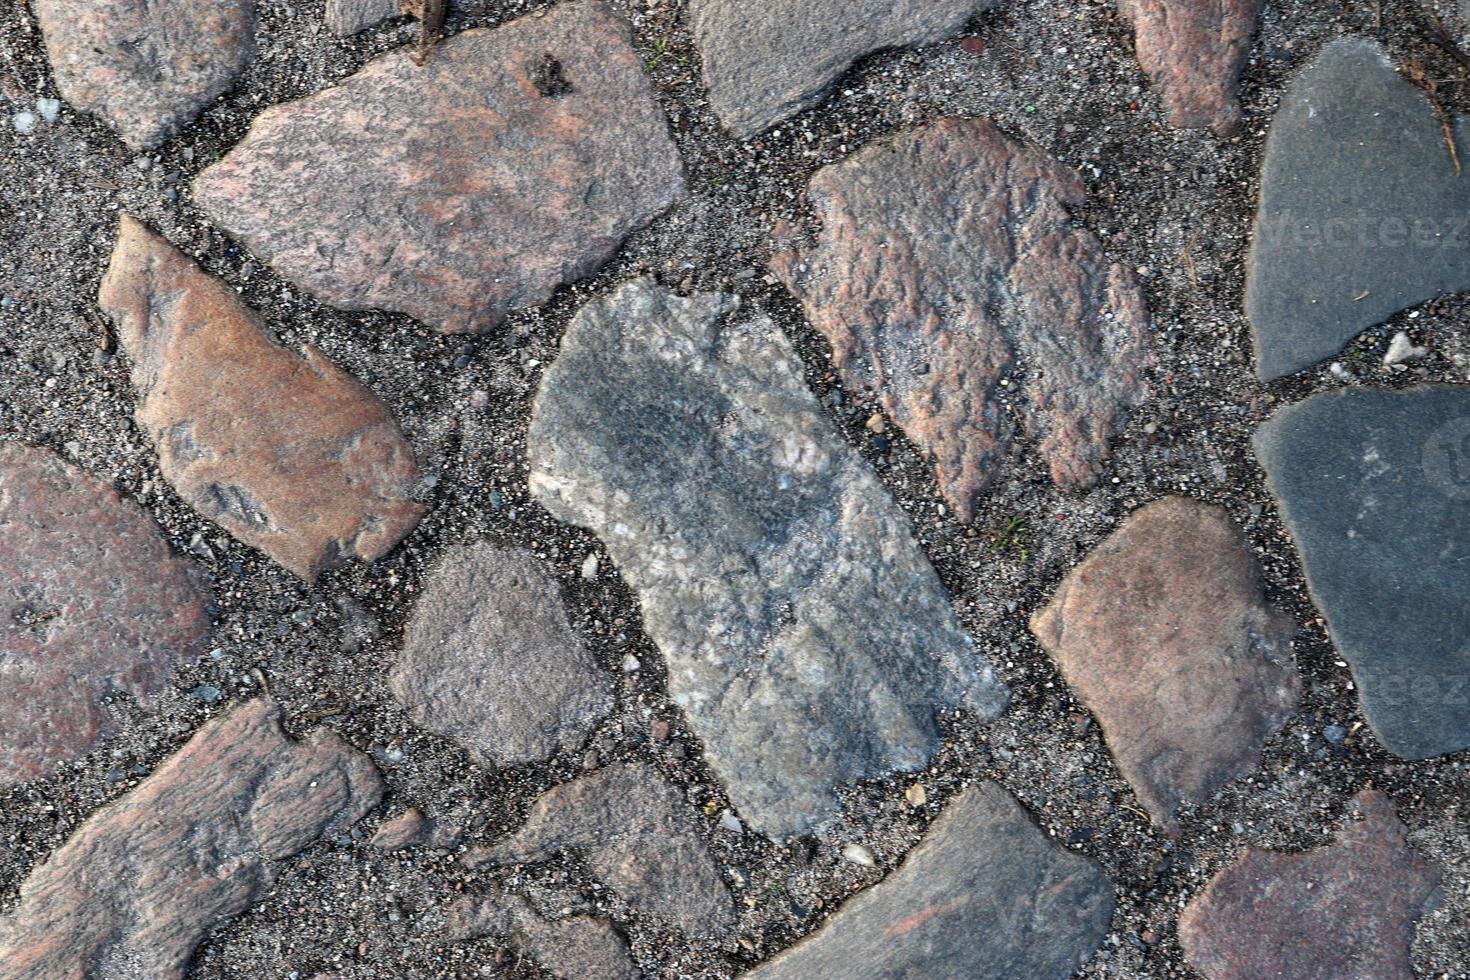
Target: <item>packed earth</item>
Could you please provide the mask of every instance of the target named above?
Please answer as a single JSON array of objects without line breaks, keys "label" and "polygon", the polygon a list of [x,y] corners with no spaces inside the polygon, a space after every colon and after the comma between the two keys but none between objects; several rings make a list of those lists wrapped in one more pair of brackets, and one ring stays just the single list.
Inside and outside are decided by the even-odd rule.
[{"label": "packed earth", "polygon": [[0,980],[211,978],[928,978],[1470,979],[1470,29],[1470,2],[1451,0],[403,0],[2,0],[0,46]]}]

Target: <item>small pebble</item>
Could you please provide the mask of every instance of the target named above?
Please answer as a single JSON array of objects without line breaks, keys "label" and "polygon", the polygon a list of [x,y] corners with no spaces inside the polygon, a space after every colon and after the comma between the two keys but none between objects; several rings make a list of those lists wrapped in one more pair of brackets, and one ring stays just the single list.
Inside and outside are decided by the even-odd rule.
[{"label": "small pebble", "polygon": [[43,120],[48,124],[55,123],[59,117],[61,106],[60,100],[52,98],[41,98],[36,101],[36,108]]},{"label": "small pebble", "polygon": [[841,857],[850,863],[869,868],[876,866],[876,861],[871,851],[865,846],[858,844],[847,844],[842,848]]},{"label": "small pebble", "polygon": [[34,130],[37,122],[37,116],[33,113],[29,111],[22,111],[13,114],[11,117],[12,124],[17,132],[21,134],[28,134]]},{"label": "small pebble", "polygon": [[923,806],[927,801],[927,794],[923,785],[919,783],[915,783],[909,787],[905,792],[905,799],[912,806],[916,807]]},{"label": "small pebble", "polygon": [[595,580],[598,576],[599,568],[599,560],[596,554],[593,553],[586,556],[581,566],[581,576],[584,580],[591,581]]},{"label": "small pebble", "polygon": [[743,823],[729,810],[724,810],[719,821],[719,826],[723,829],[735,833],[744,833]]},{"label": "small pebble", "polygon": [[622,664],[622,669],[624,673],[633,673],[638,671],[641,666],[639,659],[631,654],[627,654]]},{"label": "small pebble", "polygon": [[1399,331],[1393,337],[1383,359],[1384,366],[1392,366],[1408,360],[1420,358],[1427,354],[1427,350],[1422,347],[1415,346],[1404,331]]},{"label": "small pebble", "polygon": [[1346,734],[1346,730],[1341,726],[1335,724],[1326,726],[1322,731],[1323,738],[1332,745],[1340,744],[1344,741]]},{"label": "small pebble", "polygon": [[206,703],[213,703],[219,700],[221,693],[219,689],[211,685],[203,685],[194,689],[192,693],[195,698]]}]

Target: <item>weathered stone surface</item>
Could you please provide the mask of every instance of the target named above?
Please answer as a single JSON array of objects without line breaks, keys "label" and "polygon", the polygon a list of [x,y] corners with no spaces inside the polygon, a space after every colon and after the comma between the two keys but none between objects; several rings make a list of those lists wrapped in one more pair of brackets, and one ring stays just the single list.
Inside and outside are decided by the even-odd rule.
[{"label": "weathered stone surface", "polygon": [[1418,759],[1470,747],[1470,552],[1470,387],[1441,385],[1392,392],[1355,388],[1317,395],[1284,409],[1258,429],[1255,448],[1301,555],[1310,593],[1326,619],[1332,639],[1352,669],[1365,717],[1382,744],[1398,756]]},{"label": "weathered stone surface", "polygon": [[467,856],[470,865],[544,862],[567,850],[579,852],[593,874],[633,905],[695,936],[718,934],[733,924],[731,898],[705,845],[695,829],[682,794],[648,764],[617,764],[551,789],[536,801],[525,825],[508,839]]},{"label": "weathered stone surface", "polygon": [[291,741],[281,729],[279,708],[269,701],[250,701],[204,726],[135,790],[91,816],[57,852],[22,883],[17,907],[0,921],[0,963],[8,980],[54,980],[61,977],[183,978],[195,946],[218,924],[244,910],[270,888],[278,863],[321,836],[341,833],[380,801],[383,786],[371,762],[325,729],[301,742]]},{"label": "weathered stone surface", "polygon": [[835,362],[850,389],[877,388],[886,411],[933,458],[941,488],[961,519],[973,517],[976,496],[993,482],[1015,438],[1006,401],[1021,401],[1022,427],[1037,440],[1057,485],[1073,489],[1092,485],[1109,455],[1109,441],[1122,425],[1125,409],[1146,398],[1148,316],[1142,293],[1131,271],[1109,262],[1093,234],[1071,222],[1066,208],[1082,203],[1085,191],[1077,176],[1038,150],[1010,140],[988,120],[949,118],[874,145],[816,173],[807,194],[823,224],[815,247],[777,252],[770,266],[802,302],[810,322],[832,342]]},{"label": "weathered stone surface", "polygon": [[0,445],[0,674],[0,786],[36,778],[91,750],[113,731],[103,698],[122,691],[145,706],[170,683],[175,667],[203,653],[210,625],[210,600],[202,571],[172,553],[150,517],[107,485],[46,450],[9,443]]},{"label": "weathered stone surface", "polygon": [[1133,23],[1137,55],[1144,72],[1161,91],[1170,124],[1185,128],[1211,127],[1218,136],[1229,136],[1238,130],[1242,114],[1236,97],[1239,77],[1250,50],[1251,41],[1264,0],[1118,0],[1119,11]]},{"label": "weathered stone surface", "polygon": [[542,918],[520,897],[497,891],[488,896],[464,896],[454,902],[447,913],[446,933],[453,942],[489,936],[504,938],[532,957],[552,975],[567,980],[635,980],[642,975],[631,958],[626,943],[607,918],[578,915],[551,921]]},{"label": "weathered stone surface", "polygon": [[1045,980],[1067,978],[1092,954],[1109,929],[1114,904],[1113,885],[1091,861],[1053,844],[1014,798],[995,783],[965,789],[947,808],[896,871],[840,908],[819,931],[746,975],[753,980],[807,980],[811,978],[962,977],[977,980]]},{"label": "weathered stone surface", "polygon": [[1415,921],[1441,901],[1438,873],[1409,847],[1390,798],[1380,792],[1368,789],[1355,797],[1334,845],[1299,854],[1248,849],[1234,864],[1215,877],[1181,914],[1178,933],[1188,962],[1212,980],[1247,980],[1287,976],[1295,980],[1342,980],[1346,978],[1413,980],[1410,951]]},{"label": "weathered stone surface", "polygon": [[778,4],[765,0],[691,0],[690,17],[711,104],[725,126],[738,137],[748,137],[817,102],[825,89],[862,56],[881,49],[936,42],[958,33],[972,16],[995,4],[996,0],[790,0]]},{"label": "weathered stone surface", "polygon": [[309,345],[300,357],[271,342],[263,322],[225,285],[134,219],[124,216],[98,301],[118,326],[120,341],[132,359],[137,422],[157,446],[162,473],[185,501],[243,542],[259,549],[307,581],[346,558],[377,559],[413,529],[427,509],[409,498],[420,477],[410,449],[381,400]]},{"label": "weathered stone surface", "polygon": [[1293,713],[1301,686],[1290,647],[1295,624],[1265,602],[1257,563],[1225,510],[1183,498],[1165,498],[1138,511],[1067,576],[1048,605],[1032,619],[1032,630],[1061,669],[1067,684],[1097,717],[1117,764],[1156,823],[1172,827],[1174,811],[1182,803],[1203,802],[1224,784],[1256,769],[1263,744]]},{"label": "weathered stone surface", "polygon": [[556,582],[530,552],[479,543],[449,549],[427,582],[407,628],[402,655],[390,675],[389,687],[417,724],[460,742],[481,764],[496,767],[540,761],[561,750],[575,749],[612,705],[612,676],[598,667],[571,628]]},{"label": "weathered stone surface", "polygon": [[629,233],[645,224],[683,194],[682,166],[623,20],[595,2],[565,3],[497,29],[465,31],[439,44],[424,66],[414,65],[406,48],[378,58],[335,88],[263,112],[234,151],[199,175],[194,186],[195,203],[281,273],[337,307],[405,312],[448,333],[475,331],[496,325],[509,311],[538,305],[559,285],[591,275],[612,256]]},{"label": "weathered stone surface", "polygon": [[936,709],[965,703],[990,716],[1004,708],[1005,690],[957,622],[950,599],[913,539],[910,525],[863,460],[837,437],[802,379],[801,363],[783,335],[764,316],[723,323],[739,300],[714,293],[683,299],[640,279],[582,309],[564,337],[559,358],[542,379],[528,436],[531,490],[557,518],[595,530],[640,600],[646,628],[667,659],[670,691],[704,742],[707,756],[749,824],[782,837],[823,824],[838,811],[837,787],[886,772],[922,767],[937,744]]},{"label": "weathered stone surface", "polygon": [[424,834],[429,826],[429,822],[418,808],[410,808],[403,813],[383,823],[375,833],[370,842],[373,847],[390,851],[402,849],[416,843]]},{"label": "weathered stone surface", "polygon": [[[1315,62],[1289,84],[1270,129],[1262,175],[1260,200],[1247,272],[1246,309],[1253,326],[1259,376],[1268,380],[1292,374],[1338,352],[1352,337],[1401,310],[1443,294],[1470,288],[1470,182],[1459,175],[1435,112],[1420,90],[1397,74],[1383,49],[1366,40],[1343,40],[1326,45]],[[1462,122],[1456,126],[1457,153],[1462,163],[1470,163],[1470,143]]]},{"label": "weathered stone surface", "polygon": [[188,0],[32,0],[40,23],[55,83],[62,96],[75,107],[101,116],[134,150],[152,148],[193,120],[200,110],[226,91],[254,58],[254,0],[212,0],[204,5]]},{"label": "weathered stone surface", "polygon": [[324,21],[329,31],[340,37],[347,37],[372,27],[386,19],[398,16],[401,12],[401,0],[327,0]]}]

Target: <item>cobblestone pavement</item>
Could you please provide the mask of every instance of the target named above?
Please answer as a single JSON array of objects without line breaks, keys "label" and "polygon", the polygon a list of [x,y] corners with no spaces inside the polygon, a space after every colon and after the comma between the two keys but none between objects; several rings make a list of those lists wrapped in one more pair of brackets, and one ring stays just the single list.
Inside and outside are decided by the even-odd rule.
[{"label": "cobblestone pavement", "polygon": [[411,0],[8,0],[0,25],[0,980],[207,978],[1154,978],[1470,979],[1470,301],[1470,6],[1439,0]]}]

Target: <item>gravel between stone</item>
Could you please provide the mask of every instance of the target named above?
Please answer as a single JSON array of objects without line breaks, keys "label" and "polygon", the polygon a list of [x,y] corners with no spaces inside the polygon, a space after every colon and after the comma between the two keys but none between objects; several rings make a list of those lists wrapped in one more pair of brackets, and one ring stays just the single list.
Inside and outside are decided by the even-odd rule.
[{"label": "gravel between stone", "polygon": [[[387,788],[385,802],[347,832],[315,842],[276,868],[274,885],[203,940],[190,977],[537,977],[535,961],[492,937],[453,944],[443,930],[455,897],[507,888],[549,920],[582,913],[626,923],[630,952],[648,977],[731,978],[819,927],[849,896],[890,872],[963,786],[989,778],[1017,797],[1054,841],[1097,862],[1118,887],[1112,928],[1080,977],[1197,977],[1184,962],[1175,925],[1180,909],[1247,847],[1297,851],[1330,844],[1346,801],[1369,785],[1390,795],[1411,846],[1440,869],[1445,902],[1417,925],[1411,959],[1420,976],[1470,978],[1470,773],[1464,753],[1410,763],[1386,753],[1364,722],[1346,663],[1333,650],[1249,444],[1255,425],[1308,394],[1351,386],[1470,381],[1470,300],[1457,296],[1417,306],[1360,335],[1334,360],[1267,384],[1256,379],[1241,292],[1265,129],[1286,82],[1329,39],[1356,35],[1381,41],[1397,63],[1420,62],[1448,111],[1470,112],[1466,75],[1418,29],[1420,10],[1432,10],[1463,43],[1470,42],[1470,13],[1444,0],[1268,3],[1243,74],[1243,128],[1231,139],[1173,128],[1132,53],[1132,30],[1108,1],[1013,0],[977,17],[952,41],[865,57],[813,106],[744,143],[729,138],[709,110],[682,0],[611,0],[626,18],[685,165],[687,197],[630,238],[608,267],[476,338],[443,336],[402,314],[342,312],[313,300],[206,219],[189,201],[190,181],[239,142],[260,110],[319,91],[417,35],[417,23],[398,18],[346,39],[324,29],[322,0],[258,0],[255,61],[237,85],[156,150],[134,154],[102,123],[57,99],[31,2],[0,5],[0,434],[48,447],[137,501],[158,521],[175,549],[210,571],[219,611],[210,652],[143,711],[123,696],[109,701],[118,734],[55,778],[0,791],[0,915],[15,909],[21,883],[95,811],[138,785],[207,721],[270,689],[294,738],[324,726],[375,760]],[[644,273],[675,289],[735,292],[788,333],[827,415],[905,510],[967,628],[1013,694],[1007,714],[988,726],[947,718],[941,750],[924,772],[864,784],[844,794],[842,815],[823,836],[778,847],[721,819],[731,805],[667,692],[661,657],[643,630],[632,594],[613,573],[582,576],[589,556],[607,557],[592,534],[552,520],[528,495],[525,435],[533,393],[571,317],[585,303]],[[983,115],[1079,172],[1088,194],[1073,216],[1142,281],[1155,326],[1152,401],[1131,414],[1098,487],[1081,495],[1055,489],[1035,454],[1019,457],[962,525],[944,507],[931,469],[901,433],[869,427],[878,404],[842,391],[824,339],[804,322],[798,304],[765,271],[777,221],[809,221],[800,204],[810,175],[872,141],[947,115]],[[121,211],[135,215],[236,290],[292,350],[310,343],[384,399],[423,464],[430,513],[401,546],[379,561],[328,571],[312,588],[189,509],[161,478],[149,439],[135,427],[128,362],[95,301]],[[1261,770],[1180,813],[1177,840],[1151,827],[1107,753],[1101,734],[1025,627],[1070,568],[1137,507],[1173,493],[1224,505],[1263,566],[1267,599],[1294,619],[1303,691],[1297,714],[1266,744]],[[447,548],[482,538],[531,551],[557,576],[573,626],[599,664],[617,676],[616,707],[583,747],[541,764],[488,771],[459,747],[412,724],[385,682],[425,575]],[[375,828],[410,806],[466,830],[463,847],[491,845],[519,827],[539,794],[592,768],[622,761],[653,765],[687,797],[739,915],[727,937],[689,941],[647,918],[600,885],[574,854],[526,867],[467,869],[449,847],[370,848]],[[447,32],[494,26],[551,5],[540,0],[470,0],[452,8]],[[1391,366],[1382,357],[1399,330],[1428,354]],[[874,867],[842,858],[851,844],[872,855]]]}]

